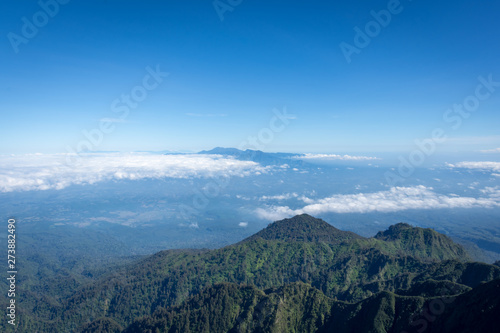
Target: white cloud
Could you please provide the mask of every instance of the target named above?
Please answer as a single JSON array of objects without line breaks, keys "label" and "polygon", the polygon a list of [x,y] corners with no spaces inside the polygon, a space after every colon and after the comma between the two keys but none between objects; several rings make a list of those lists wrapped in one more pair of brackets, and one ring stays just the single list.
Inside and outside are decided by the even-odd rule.
[{"label": "white cloud", "polygon": [[[229,177],[236,176],[241,177],[270,172],[271,168],[261,166],[257,163],[250,161],[241,161],[216,155],[158,155],[143,153],[108,153],[104,154],[85,154],[81,156],[64,154],[37,154],[2,156],[0,160],[0,192],[58,189],[62,189],[72,185],[85,185],[104,181],[128,179],[129,180],[171,178]],[[72,161],[77,159],[78,163],[66,165],[68,156]]]},{"label": "white cloud", "polygon": [[307,159],[328,160],[341,160],[358,161],[375,160],[379,160],[381,159],[376,157],[362,156],[338,155],[336,154],[308,154],[310,153],[306,154],[294,156],[294,158],[299,159]]},{"label": "white cloud", "polygon": [[305,195],[302,196],[298,198],[298,199],[302,201],[307,204],[311,204],[314,203],[314,200],[305,196]]},{"label": "white cloud", "polygon": [[500,171],[500,162],[480,161],[464,161],[466,162],[461,162],[453,164],[447,164],[449,167],[454,168],[477,169],[494,172],[496,172]]},{"label": "white cloud", "polygon": [[291,217],[300,214],[295,211],[291,209],[287,206],[273,206],[265,209],[263,208],[257,208],[256,212],[257,216],[263,219],[274,221],[280,220],[284,218]]},{"label": "white cloud", "polygon": [[500,153],[500,148],[495,148],[497,149],[482,150],[479,152],[486,153]]},{"label": "white cloud", "polygon": [[500,186],[495,186],[497,187],[485,187],[484,189],[480,190],[480,192],[490,197],[495,198],[500,198]]},{"label": "white cloud", "polygon": [[119,123],[123,123],[126,122],[125,119],[119,118],[103,118],[99,120],[101,121],[99,122]]},{"label": "white cloud", "polygon": [[[142,226],[146,226],[150,222],[154,221],[165,220],[168,216],[165,211],[159,210],[153,208],[149,210],[143,212],[123,211],[111,211],[109,216],[105,216],[91,217],[87,219],[90,223],[100,222],[104,222],[124,225],[125,226],[133,227],[141,225]],[[75,224],[73,223],[67,223],[70,224]]]},{"label": "white cloud", "polygon": [[443,195],[433,192],[431,187],[419,186],[413,187],[394,187],[389,190],[371,193],[365,193],[341,195],[336,195],[322,199],[314,200],[309,199],[305,207],[298,209],[292,209],[287,206],[270,206],[266,208],[259,208],[255,211],[260,218],[271,220],[278,220],[283,218],[305,213],[312,215],[316,215],[324,213],[358,213],[381,212],[393,212],[412,209],[430,209],[453,208],[500,207],[500,199],[498,195],[500,190],[494,188],[495,193],[487,192],[487,196],[482,198],[463,197],[459,197],[448,195]]},{"label": "white cloud", "polygon": [[248,226],[248,222],[240,222],[239,224],[239,228],[240,227],[246,228]]},{"label": "white cloud", "polygon": [[225,117],[228,115],[226,114],[211,114],[193,113],[186,113],[185,115],[192,117]]},{"label": "white cloud", "polygon": [[263,196],[259,198],[259,201],[274,200],[287,200],[293,198],[297,198],[299,194],[295,193],[285,193],[285,194],[270,196]]}]

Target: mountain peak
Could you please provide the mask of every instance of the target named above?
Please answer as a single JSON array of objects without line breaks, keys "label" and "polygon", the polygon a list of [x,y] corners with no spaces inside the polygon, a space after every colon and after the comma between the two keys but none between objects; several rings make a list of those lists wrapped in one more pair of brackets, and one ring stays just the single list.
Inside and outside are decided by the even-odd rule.
[{"label": "mountain peak", "polygon": [[414,228],[410,224],[401,222],[394,225],[389,226],[388,230],[378,232],[375,238],[385,240],[393,240],[401,238],[402,236],[410,230]]},{"label": "mountain peak", "polygon": [[469,256],[462,246],[453,242],[449,237],[434,230],[429,228],[414,227],[406,223],[399,223],[389,227],[386,231],[382,231],[377,233],[374,238],[379,240],[398,243],[402,249],[410,251],[421,257],[427,257],[441,260],[447,258],[453,257],[468,260]]},{"label": "mountain peak", "polygon": [[246,151],[245,151],[235,148],[216,147],[212,149],[207,151],[207,150],[200,151],[198,154],[215,154],[222,155],[239,156],[246,153],[255,152],[259,152],[261,151],[247,149]]},{"label": "mountain peak", "polygon": [[341,243],[346,240],[363,238],[360,236],[351,232],[339,230],[321,219],[315,218],[307,214],[294,216],[294,217],[273,222],[264,229],[243,241],[248,241],[257,239],[291,241],[310,242]]},{"label": "mountain peak", "polygon": [[260,150],[254,150],[250,149],[242,150],[235,148],[231,148],[217,147],[210,150],[204,150],[197,153],[200,154],[212,154],[225,156],[229,156],[238,160],[245,161],[252,161],[258,163],[262,165],[287,165],[291,167],[303,168],[306,164],[302,161],[294,158],[297,154],[287,153],[272,153],[264,152]]}]

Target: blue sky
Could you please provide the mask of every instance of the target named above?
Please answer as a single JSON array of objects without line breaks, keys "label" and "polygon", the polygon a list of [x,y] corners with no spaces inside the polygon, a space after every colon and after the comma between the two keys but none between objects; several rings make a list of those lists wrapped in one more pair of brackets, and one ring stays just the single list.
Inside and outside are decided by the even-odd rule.
[{"label": "blue sky", "polygon": [[[232,9],[219,15],[212,1],[74,1],[59,5],[57,12],[45,22],[40,3],[33,1],[3,1],[0,5],[1,53],[0,153],[66,152],[87,139],[82,131],[98,131],[104,118],[113,129],[102,135],[90,148],[100,151],[170,150],[195,151],[221,146],[237,147],[250,136],[257,136],[268,129],[277,109],[293,115],[284,128],[257,147],[267,151],[342,153],[359,152],[405,152],[414,149],[414,140],[428,138],[434,129],[441,128],[451,140],[437,147],[444,152],[467,152],[500,148],[500,86],[489,93],[467,118],[456,119],[457,113],[448,114],[448,122],[443,117],[448,109],[474,95],[481,82],[478,77],[500,82],[500,44],[498,40],[500,4],[494,2],[401,0],[398,6],[394,1],[338,1],[330,4],[325,1],[219,1]],[[370,11],[378,12],[397,7],[388,24],[372,34],[369,44],[351,56],[349,64],[339,45],[343,42],[355,46],[356,26],[366,33],[366,25],[375,20]],[[170,73],[134,108],[130,108],[125,118],[111,105],[124,94],[141,91],[148,68]],[[23,36],[24,18],[31,23],[41,20],[34,36]],[[14,35],[24,39],[23,43],[13,42]],[[489,91],[483,86],[483,95]]]}]

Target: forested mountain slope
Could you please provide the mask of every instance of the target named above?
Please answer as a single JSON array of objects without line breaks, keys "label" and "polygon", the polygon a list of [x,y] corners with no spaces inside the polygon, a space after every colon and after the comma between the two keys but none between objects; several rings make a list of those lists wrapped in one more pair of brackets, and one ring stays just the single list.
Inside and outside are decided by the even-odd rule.
[{"label": "forested mountain slope", "polygon": [[[159,320],[176,306],[193,314],[193,325],[206,325],[206,316],[215,316],[222,333],[226,327],[235,329],[233,316],[241,309],[248,308],[247,320],[254,302],[288,289],[297,290],[289,294],[297,304],[305,304],[302,310],[283,308],[285,312],[276,312],[276,318],[281,318],[276,329],[286,332],[286,327],[304,316],[314,318],[309,325],[296,330],[328,327],[329,307],[342,315],[344,307],[360,306],[378,299],[394,298],[395,291],[404,303],[407,297],[416,297],[415,301],[443,295],[465,293],[485,282],[500,279],[500,266],[469,262],[463,248],[446,237],[430,229],[415,228],[405,224],[398,224],[372,238],[365,238],[352,233],[339,230],[325,222],[307,215],[300,216],[275,222],[260,232],[236,244],[215,250],[175,250],[163,251],[120,269],[111,271],[96,282],[72,292],[71,296],[55,304],[40,304],[23,315],[22,326],[29,330],[71,332],[88,331],[104,326],[113,331],[127,327],[140,317],[151,316],[148,322]],[[225,296],[221,296],[228,308],[218,308],[206,294],[217,297],[218,289]],[[191,307],[207,309],[202,313],[192,312]],[[313,311],[317,305],[322,309],[319,313]],[[309,291],[304,295],[305,283]],[[279,302],[275,296],[270,302]],[[251,330],[247,324],[242,330]],[[296,316],[297,311],[307,313]],[[179,321],[176,325],[188,325]]]}]

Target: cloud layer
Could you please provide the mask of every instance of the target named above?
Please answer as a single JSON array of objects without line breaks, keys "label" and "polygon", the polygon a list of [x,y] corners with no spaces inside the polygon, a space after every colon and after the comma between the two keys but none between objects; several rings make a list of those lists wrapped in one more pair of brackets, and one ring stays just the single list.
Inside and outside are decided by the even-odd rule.
[{"label": "cloud layer", "polygon": [[494,148],[496,149],[482,150],[480,151],[483,153],[500,153],[500,148]]},{"label": "cloud layer", "polygon": [[389,190],[371,193],[365,193],[341,195],[341,194],[321,199],[315,200],[311,199],[303,200],[307,205],[299,209],[292,209],[287,206],[269,206],[266,208],[258,208],[256,211],[257,215],[261,218],[273,221],[292,216],[305,213],[312,215],[327,213],[350,213],[393,212],[412,209],[468,208],[473,208],[484,207],[482,208],[500,207],[500,190],[496,188],[483,192],[486,196],[481,198],[463,197],[452,195],[443,195],[435,193],[431,187],[419,186],[413,187],[394,187]]},{"label": "cloud layer", "polygon": [[301,159],[306,159],[327,160],[338,160],[359,161],[377,160],[381,159],[376,157],[362,156],[341,155],[333,154],[312,154],[308,153],[308,154],[299,155],[294,158]]},{"label": "cloud layer", "polygon": [[263,167],[257,163],[250,161],[241,161],[216,155],[158,155],[142,153],[131,153],[127,154],[119,153],[106,154],[89,154],[78,158],[77,163],[67,165],[67,160],[75,160],[74,155],[69,159],[67,154],[37,154],[10,156],[3,156],[0,160],[0,192],[60,189],[73,185],[93,184],[98,182],[123,179],[134,180],[149,178],[186,178],[246,176],[268,172],[270,167]]},{"label": "cloud layer", "polygon": [[449,167],[454,168],[476,169],[494,172],[499,172],[500,170],[500,162],[478,161],[464,161],[466,162],[461,162],[453,164],[448,164]]}]

